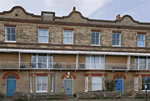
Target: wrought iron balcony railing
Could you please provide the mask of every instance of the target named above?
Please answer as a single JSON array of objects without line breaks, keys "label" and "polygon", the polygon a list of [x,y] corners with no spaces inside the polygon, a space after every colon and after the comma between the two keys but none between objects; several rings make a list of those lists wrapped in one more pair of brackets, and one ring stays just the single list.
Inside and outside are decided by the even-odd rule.
[{"label": "wrought iron balcony railing", "polygon": [[91,69],[108,70],[150,70],[150,64],[146,65],[146,64],[130,64],[114,63],[91,63],[93,64],[87,63],[79,63],[77,64],[73,62],[53,62],[49,63],[45,62],[41,63],[29,62],[21,62],[20,64],[15,62],[0,62],[0,69],[54,69],[59,70],[63,69],[68,70],[86,70]]}]

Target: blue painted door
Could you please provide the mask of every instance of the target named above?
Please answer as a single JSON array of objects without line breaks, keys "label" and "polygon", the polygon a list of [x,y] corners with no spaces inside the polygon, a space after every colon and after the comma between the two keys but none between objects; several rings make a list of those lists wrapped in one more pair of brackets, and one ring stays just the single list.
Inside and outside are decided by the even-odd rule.
[{"label": "blue painted door", "polygon": [[123,94],[123,80],[116,80],[116,84],[115,91],[121,90],[121,94]]},{"label": "blue painted door", "polygon": [[6,89],[7,93],[6,91],[6,96],[13,96],[13,92],[16,91],[16,80],[7,80],[7,91]]}]

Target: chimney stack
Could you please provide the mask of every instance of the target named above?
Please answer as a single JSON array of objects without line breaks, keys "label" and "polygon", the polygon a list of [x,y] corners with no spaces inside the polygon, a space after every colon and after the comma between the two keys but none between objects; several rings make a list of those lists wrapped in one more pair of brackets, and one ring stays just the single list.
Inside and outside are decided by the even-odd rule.
[{"label": "chimney stack", "polygon": [[73,12],[77,10],[75,9],[77,8],[73,7]]},{"label": "chimney stack", "polygon": [[116,20],[119,20],[121,18],[119,13],[116,17]]}]

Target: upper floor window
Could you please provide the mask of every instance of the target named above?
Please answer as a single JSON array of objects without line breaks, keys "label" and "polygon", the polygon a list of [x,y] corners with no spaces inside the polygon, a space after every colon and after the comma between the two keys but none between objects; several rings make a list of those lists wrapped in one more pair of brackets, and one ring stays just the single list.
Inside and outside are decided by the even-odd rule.
[{"label": "upper floor window", "polygon": [[64,35],[63,36],[64,40],[63,43],[66,44],[73,44],[73,31],[71,30],[64,30]]},{"label": "upper floor window", "polygon": [[143,34],[138,34],[137,42],[137,46],[140,47],[145,47],[145,35]]},{"label": "upper floor window", "polygon": [[32,54],[32,61],[30,65],[31,65],[31,68],[53,68],[53,55],[49,54]]},{"label": "upper floor window", "polygon": [[104,69],[105,67],[105,58],[102,54],[101,56],[97,55],[87,55],[86,58],[86,69]]},{"label": "upper floor window", "polygon": [[5,41],[10,41],[15,42],[16,40],[16,28],[14,27],[5,27]]},{"label": "upper floor window", "polygon": [[112,45],[117,46],[121,46],[121,34],[119,33],[113,33],[112,38]]},{"label": "upper floor window", "polygon": [[150,70],[150,57],[135,57],[134,65],[134,69],[139,70]]},{"label": "upper floor window", "polygon": [[100,45],[100,33],[98,32],[92,32],[91,35],[91,45]]},{"label": "upper floor window", "polygon": [[48,29],[38,29],[38,43],[48,43]]}]

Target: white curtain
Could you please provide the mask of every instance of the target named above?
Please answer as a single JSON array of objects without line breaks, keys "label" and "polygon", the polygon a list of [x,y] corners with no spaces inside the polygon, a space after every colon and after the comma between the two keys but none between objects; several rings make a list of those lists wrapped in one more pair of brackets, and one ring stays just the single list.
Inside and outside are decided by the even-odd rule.
[{"label": "white curtain", "polygon": [[47,91],[47,76],[37,76],[37,91]]},{"label": "white curtain", "polygon": [[138,77],[134,77],[134,90],[137,91],[138,91]]},{"label": "white curtain", "polygon": [[98,90],[102,90],[102,80],[101,76],[93,76],[92,79],[92,91]]},{"label": "white curtain", "polygon": [[85,91],[88,91],[88,76],[85,76]]}]

